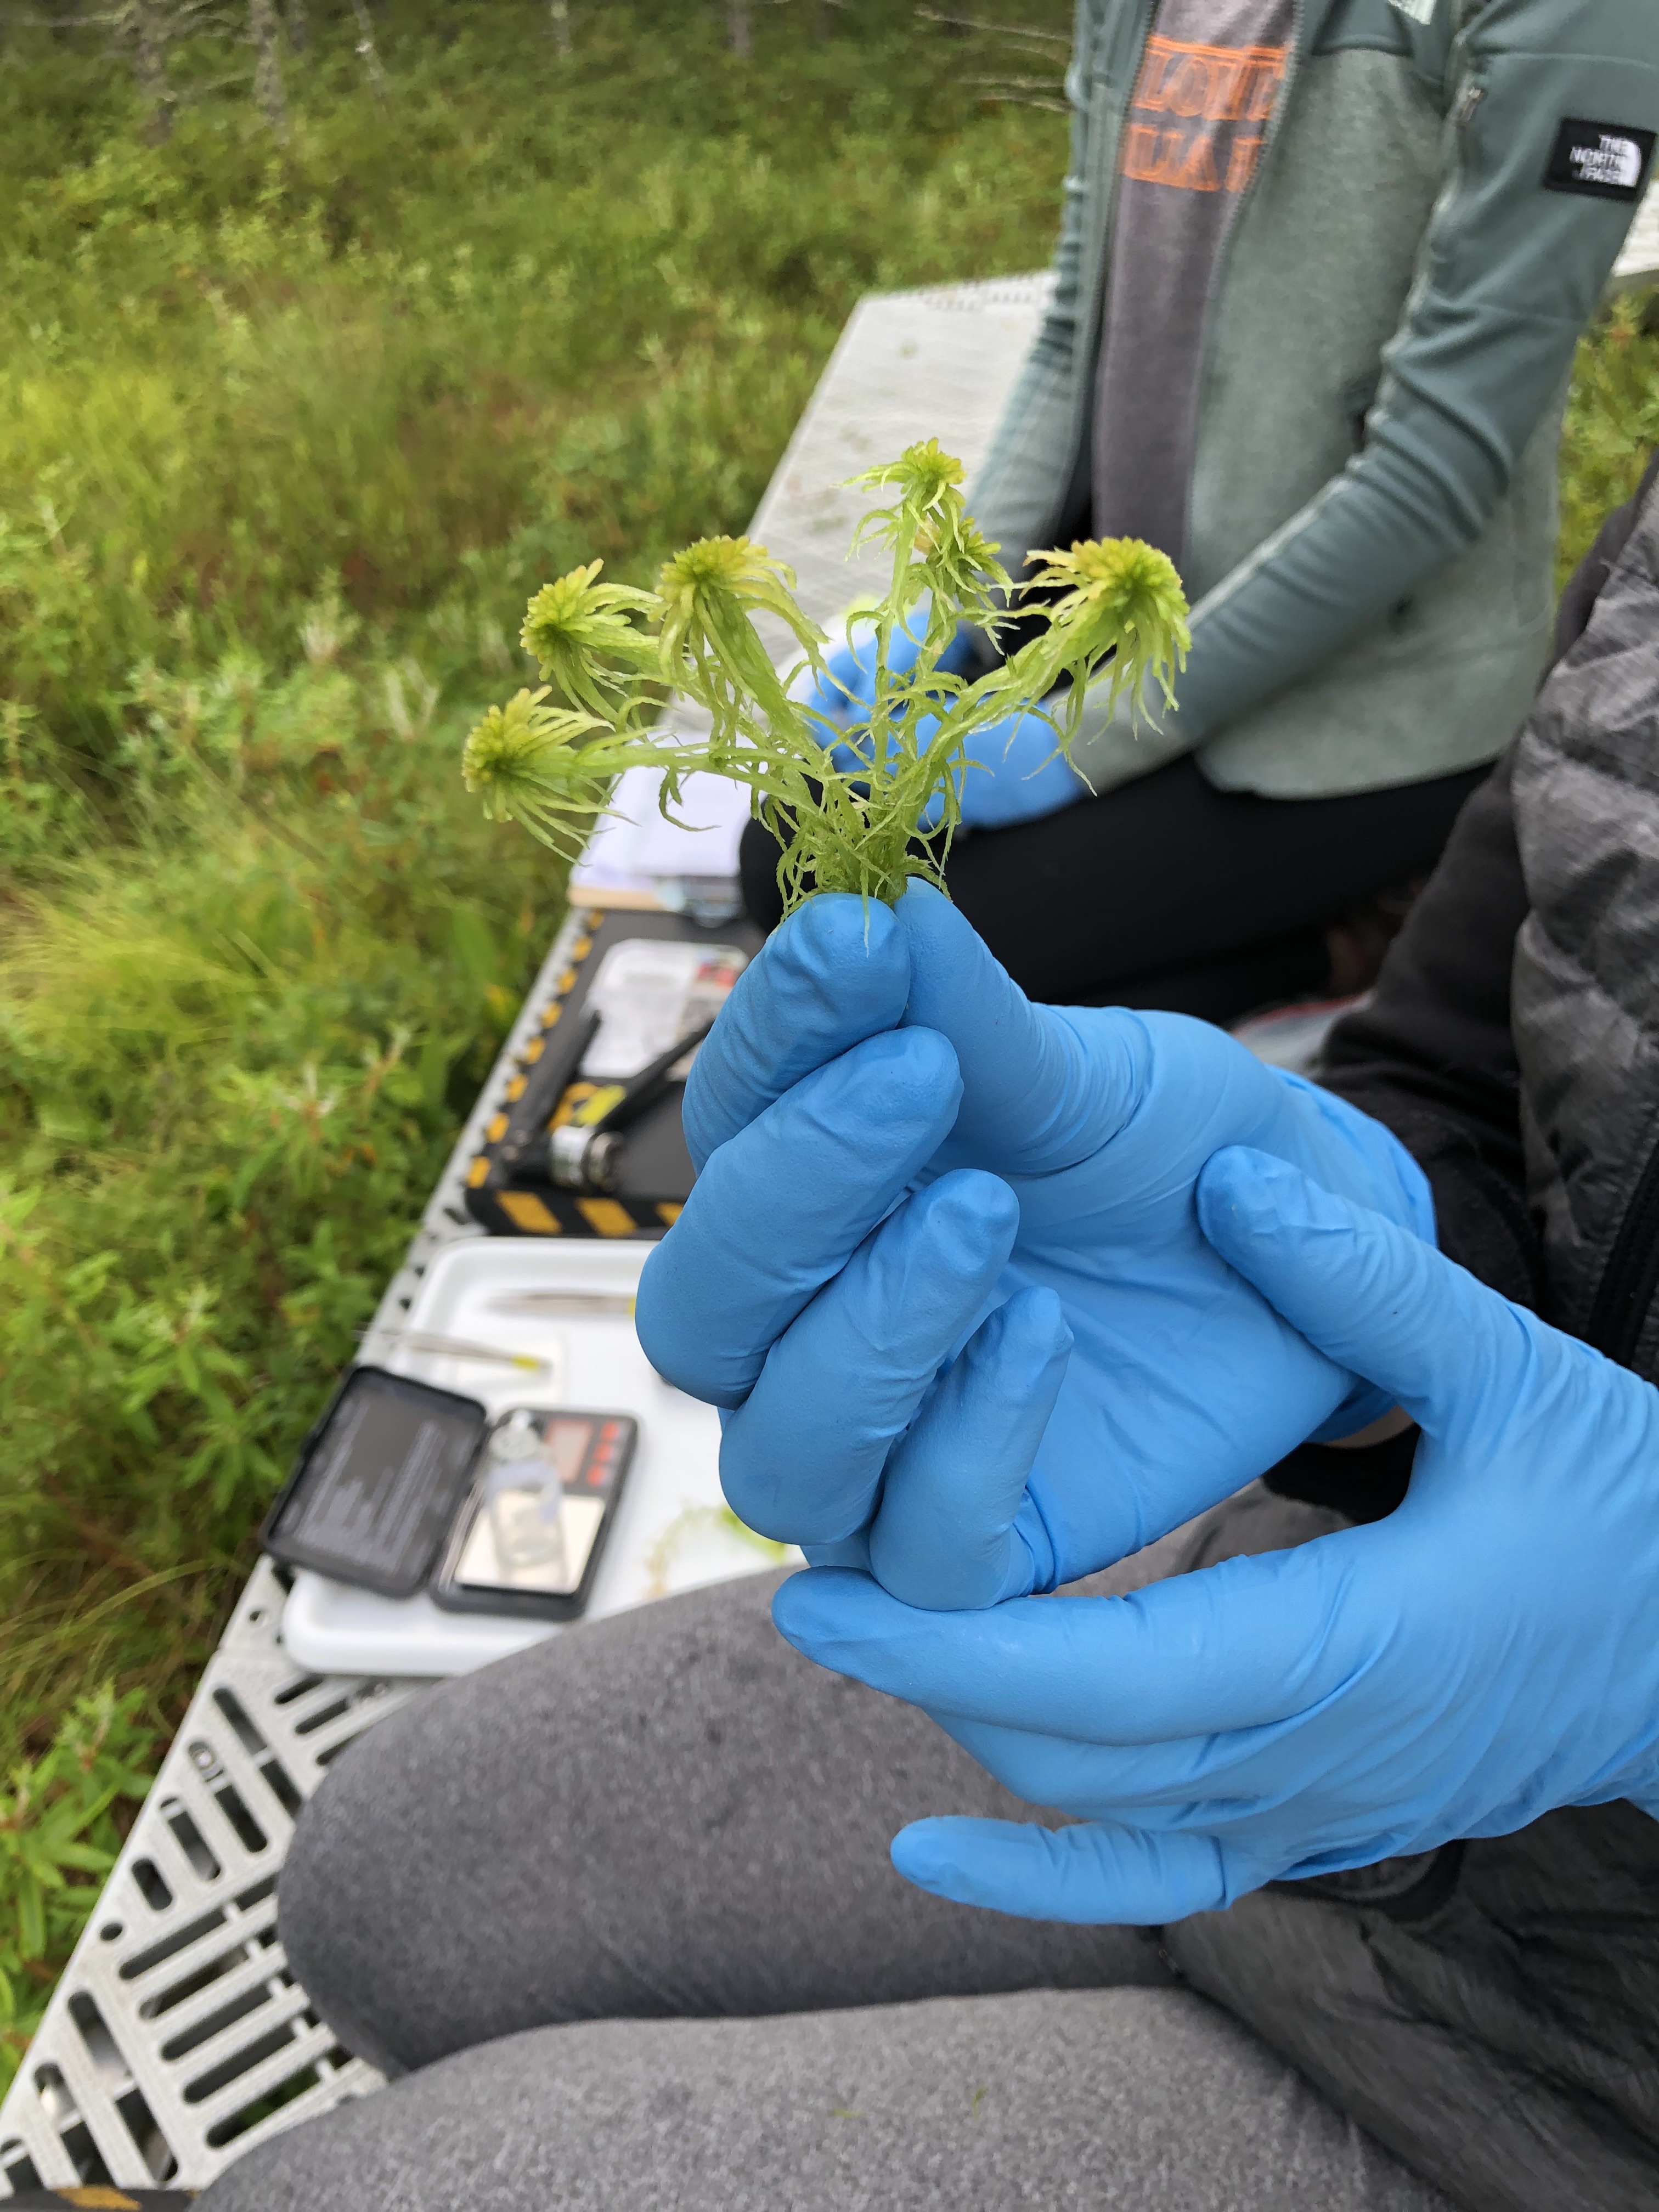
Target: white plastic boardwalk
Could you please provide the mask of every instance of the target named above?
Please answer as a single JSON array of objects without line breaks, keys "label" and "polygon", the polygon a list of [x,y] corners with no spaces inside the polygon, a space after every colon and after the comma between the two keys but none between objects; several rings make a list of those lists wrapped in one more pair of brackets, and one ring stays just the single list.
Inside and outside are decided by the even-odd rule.
[{"label": "white plastic boardwalk", "polygon": [[1638,210],[1614,269],[1613,287],[1635,289],[1659,282],[1659,182],[1650,186]]},{"label": "white plastic boardwalk", "polygon": [[[419,1681],[317,1674],[294,1664],[277,1637],[285,1589],[267,1562],[252,1576],[0,2114],[0,2199],[27,2185],[203,2185],[258,2140],[380,2083],[375,2071],[337,2048],[288,1970],[275,1928],[275,1883],[299,1809],[338,1751],[376,1719],[420,1691]],[[867,580],[844,557],[862,496],[840,489],[846,478],[920,436],[936,435],[973,469],[1033,335],[1049,281],[1041,276],[870,298],[857,308],[758,509],[753,532],[798,570],[802,605],[820,621],[832,617]],[[454,1240],[479,1235],[461,1205],[461,1177],[507,1069],[534,1028],[581,922],[573,915],[553,947],[363,1343],[367,1357],[386,1352],[434,1255]],[[1622,285],[1659,280],[1659,198],[1649,195],[1615,275]],[[634,1573],[664,1532],[641,1524],[618,1533],[618,1549]],[[580,1373],[571,1374],[567,1400],[580,1401]]]},{"label": "white plastic boardwalk", "polygon": [[[203,2185],[264,2136],[379,2084],[375,2071],[337,2049],[288,1969],[275,1929],[275,1882],[298,1812],[337,1753],[374,1721],[419,1691],[419,1681],[319,1674],[295,1664],[277,1638],[286,1591],[270,1564],[262,1562],[249,1583],[0,2114],[0,2198],[26,2186]],[[836,489],[842,479],[921,435],[937,435],[974,466],[1030,341],[1048,280],[1040,277],[868,299],[856,311],[759,508],[755,532],[798,570],[808,611],[827,618],[860,587],[843,559],[860,507]],[[559,935],[363,1342],[366,1358],[392,1356],[392,1340],[435,1255],[456,1240],[480,1235],[462,1206],[462,1178],[507,1070],[536,1025],[582,922],[574,915]],[[692,1544],[689,1568],[663,1575],[650,1565],[682,1493],[659,1485],[656,1523],[629,1510],[644,1492],[631,1484],[603,1571],[623,1595],[741,1570],[744,1553]],[[580,1344],[571,1333],[565,1402],[582,1401]],[[714,1493],[713,1425],[694,1486]]]}]

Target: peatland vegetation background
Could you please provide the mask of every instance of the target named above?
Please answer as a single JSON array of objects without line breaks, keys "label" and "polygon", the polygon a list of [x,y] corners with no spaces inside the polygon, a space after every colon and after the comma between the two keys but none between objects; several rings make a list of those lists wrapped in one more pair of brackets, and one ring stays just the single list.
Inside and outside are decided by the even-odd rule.
[{"label": "peatland vegetation background", "polygon": [[[0,20],[0,2078],[7,2079],[252,1555],[252,1531],[398,1255],[561,910],[558,871],[529,839],[483,820],[457,772],[460,737],[489,701],[534,675],[513,641],[528,590],[597,551],[630,583],[690,538],[744,526],[848,311],[865,290],[1034,268],[1050,251],[1066,141],[1060,101],[1068,0],[996,0],[997,32],[874,0],[614,0],[586,7],[523,0],[257,0],[233,19],[181,0],[125,0],[100,13],[43,0]],[[1586,342],[1566,456],[1565,559],[1629,484],[1656,430],[1656,342],[1626,311]]]}]

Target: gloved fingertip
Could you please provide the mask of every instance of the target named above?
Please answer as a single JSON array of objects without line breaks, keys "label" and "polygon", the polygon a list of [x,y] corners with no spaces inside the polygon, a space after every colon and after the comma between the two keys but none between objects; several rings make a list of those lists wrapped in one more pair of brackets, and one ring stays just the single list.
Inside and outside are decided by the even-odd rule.
[{"label": "gloved fingertip", "polygon": [[1227,1257],[1248,1243],[1310,1231],[1334,1231],[1351,1236],[1356,1227],[1352,1210],[1320,1184],[1281,1158],[1247,1146],[1232,1145],[1213,1154],[1200,1170],[1195,1185],[1199,1222],[1209,1241]]},{"label": "gloved fingertip", "polygon": [[1052,1591],[1060,1579],[1054,1539],[1038,1504],[1028,1491],[1017,1512],[1012,1532],[1015,1541],[1010,1546],[1008,1583],[997,1598],[999,1604],[1012,1598]]},{"label": "gloved fingertip", "polygon": [[964,930],[971,927],[963,921],[954,903],[944,891],[921,877],[911,877],[905,891],[894,913],[901,925],[924,917],[932,918],[941,914],[956,916]]},{"label": "gloved fingertip", "polygon": [[1285,1202],[1305,1182],[1285,1161],[1252,1147],[1236,1145],[1218,1149],[1201,1167],[1194,1187],[1200,1224],[1212,1242],[1235,1224],[1253,1231],[1280,1222]]},{"label": "gloved fingertip", "polygon": [[896,1029],[903,1018],[909,987],[908,948],[890,910],[879,902],[826,892],[806,901],[775,931],[738,980],[712,1033],[693,1061],[681,1112],[688,1146],[700,1170],[713,1152],[805,1075],[878,1031]]},{"label": "gloved fingertip", "polygon": [[861,1528],[855,1535],[824,1544],[805,1541],[799,1547],[811,1568],[842,1568],[866,1574],[870,1571],[868,1534]]},{"label": "gloved fingertip", "polygon": [[820,892],[805,901],[780,927],[768,944],[767,956],[775,960],[786,957],[821,969],[842,966],[879,968],[908,957],[893,911],[879,900],[866,900],[852,893]]},{"label": "gloved fingertip", "polygon": [[[1074,1339],[1060,1299],[1048,1286],[1026,1285],[1019,1289],[991,1312],[963,1348],[960,1377],[981,1419],[994,1413],[998,1431],[1011,1408],[1030,1410],[1041,1403],[1045,1421],[1058,1392]],[[1036,1449],[1038,1436],[1034,1432],[1021,1448],[1028,1453]]]},{"label": "gloved fingertip", "polygon": [[[957,1170],[949,1173],[930,1186],[915,1201],[934,1240],[963,1244],[966,1249],[957,1257],[966,1263],[994,1249],[999,1254],[998,1265],[1006,1262],[1019,1227],[1019,1200],[1006,1182],[984,1170]],[[905,1037],[932,1037],[937,1034],[928,1030],[903,1031]]]},{"label": "gloved fingertip", "polygon": [[988,1024],[1005,1053],[1023,1050],[1023,1041],[1007,1027],[1011,1017],[1019,1020],[1026,1002],[963,913],[945,894],[920,878],[913,878],[892,912],[906,945],[911,984],[907,1020],[957,1027],[965,1021],[975,1032]]},{"label": "gloved fingertip", "polygon": [[1091,1858],[1071,1847],[1075,1831],[1051,1832],[1033,1823],[960,1816],[939,1816],[913,1823],[894,1838],[889,1856],[896,1871],[916,1886],[952,1901],[1026,1917],[1061,1919],[1081,1923],[1114,1919],[1113,1899],[1099,1881]]},{"label": "gloved fingertip", "polygon": [[890,1126],[895,1116],[915,1112],[920,1099],[936,1103],[941,1115],[960,1097],[961,1077],[956,1053],[949,1040],[934,1030],[918,1027],[883,1030],[869,1036],[823,1073],[827,1083],[833,1077],[837,1112],[853,1099],[869,1119],[879,1116]]},{"label": "gloved fingertip", "polygon": [[896,1837],[889,1852],[898,1872],[935,1895],[1018,1916],[1080,1924],[1154,1925],[1225,1907],[1237,1896],[1260,1885],[1266,1874],[1211,1836],[1194,1832],[1156,1834],[1090,1820],[1050,1830],[1033,1823],[945,1816],[915,1823]]},{"label": "gloved fingertip", "polygon": [[890,1861],[903,1879],[930,1893],[959,1901],[970,1901],[961,1895],[961,1874],[949,1839],[955,1823],[947,1818],[933,1818],[914,1822],[896,1834],[890,1846]]},{"label": "gloved fingertip", "polygon": [[775,1627],[793,1647],[811,1659],[875,1627],[873,1616],[895,1606],[868,1575],[842,1566],[811,1567],[789,1577],[775,1593],[771,1610]]},{"label": "gloved fingertip", "polygon": [[1051,1286],[1031,1284],[1015,1292],[1002,1310],[1006,1326],[1023,1352],[1045,1364],[1049,1360],[1069,1353],[1075,1340],[1060,1297]]}]

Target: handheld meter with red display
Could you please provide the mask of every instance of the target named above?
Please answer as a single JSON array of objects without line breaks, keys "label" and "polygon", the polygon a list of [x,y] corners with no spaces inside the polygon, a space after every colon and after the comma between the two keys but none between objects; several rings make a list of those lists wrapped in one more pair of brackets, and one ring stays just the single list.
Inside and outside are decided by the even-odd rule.
[{"label": "handheld meter with red display", "polygon": [[634,1449],[637,1426],[629,1416],[520,1407],[505,1415],[491,1431],[470,1498],[458,1517],[430,1590],[435,1602],[445,1608],[562,1619],[577,1616],[585,1607],[612,1516],[611,1510]]}]

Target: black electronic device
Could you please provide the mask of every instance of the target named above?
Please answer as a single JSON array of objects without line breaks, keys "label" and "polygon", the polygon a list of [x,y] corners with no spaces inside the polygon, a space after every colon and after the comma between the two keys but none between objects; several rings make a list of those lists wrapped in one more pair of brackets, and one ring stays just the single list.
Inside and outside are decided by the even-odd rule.
[{"label": "black electronic device", "polygon": [[[562,1188],[604,1194],[615,1193],[622,1168],[626,1132],[684,1075],[679,1073],[713,1029],[712,1020],[680,1036],[670,1048],[630,1077],[599,1086],[574,1109],[569,1119],[552,1127],[549,1140],[548,1160],[552,1182]],[[596,1016],[589,1030],[599,1026]]]},{"label": "black electronic device", "polygon": [[272,1557],[394,1598],[408,1598],[426,1583],[468,1486],[489,1422],[487,1409],[477,1401],[362,1364],[352,1368],[302,1445],[295,1472],[268,1516],[261,1542]]},{"label": "black electronic device", "polygon": [[[697,1043],[762,939],[745,920],[713,927],[666,912],[584,911],[580,929],[534,1031],[518,1048],[465,1175],[465,1207],[492,1236],[657,1237],[678,1217],[695,1174],[680,1121],[684,1077]],[[658,996],[665,1005],[678,988],[678,1033],[653,1023],[658,1038],[632,1062],[613,1048],[617,1018]],[[665,969],[654,977],[621,975],[614,962],[625,954],[637,971],[645,955]],[[612,1033],[613,1050],[598,1054],[602,1070],[593,1073],[592,1047],[602,1027]],[[684,971],[676,988],[667,969],[677,963]]]},{"label": "black electronic device", "polygon": [[586,1604],[636,1439],[636,1423],[625,1414],[526,1408],[506,1414],[493,1428],[465,1508],[458,1516],[431,1588],[434,1601],[446,1608],[562,1620],[578,1617]]},{"label": "black electronic device", "polygon": [[518,1407],[493,1421],[482,1402],[368,1365],[352,1368],[303,1444],[294,1472],[268,1516],[260,1540],[273,1559],[392,1599],[407,1599],[424,1589],[446,1607],[552,1620],[575,1618],[586,1607],[636,1437],[636,1423],[627,1414]]}]

